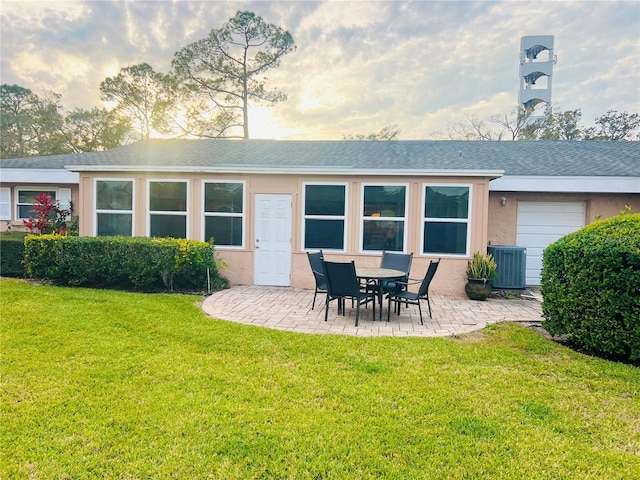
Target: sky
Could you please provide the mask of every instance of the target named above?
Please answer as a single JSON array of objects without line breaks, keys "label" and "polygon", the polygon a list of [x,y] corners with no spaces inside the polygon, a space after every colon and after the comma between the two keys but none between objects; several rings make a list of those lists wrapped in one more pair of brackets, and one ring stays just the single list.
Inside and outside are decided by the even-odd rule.
[{"label": "sky", "polygon": [[640,1],[270,1],[21,1],[0,0],[0,83],[21,85],[40,95],[50,90],[62,95],[61,101],[65,109],[101,107],[99,83],[128,66],[147,62],[157,71],[169,73],[174,52],[208,35],[211,29],[220,27],[239,10],[249,10],[292,34],[297,49],[283,58],[279,67],[267,72],[268,84],[287,94],[287,101],[270,106],[251,106],[250,137],[297,140],[339,140],[350,134],[370,134],[395,123],[400,130],[399,139],[437,139],[453,123],[472,115],[483,119],[512,112],[518,103],[520,38],[529,35],[554,35],[556,60],[552,80],[552,103],[556,110],[581,109],[583,125],[592,126],[594,119],[611,110],[640,113]]}]

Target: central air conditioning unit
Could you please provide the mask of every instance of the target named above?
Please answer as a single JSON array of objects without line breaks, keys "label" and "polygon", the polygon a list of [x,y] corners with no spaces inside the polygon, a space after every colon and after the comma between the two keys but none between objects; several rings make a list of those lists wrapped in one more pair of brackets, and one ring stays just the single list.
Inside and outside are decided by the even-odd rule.
[{"label": "central air conditioning unit", "polygon": [[491,282],[492,288],[505,289],[524,289],[526,286],[526,248],[514,246],[496,245],[490,245],[487,252],[492,255],[497,266],[496,272],[496,276]]}]

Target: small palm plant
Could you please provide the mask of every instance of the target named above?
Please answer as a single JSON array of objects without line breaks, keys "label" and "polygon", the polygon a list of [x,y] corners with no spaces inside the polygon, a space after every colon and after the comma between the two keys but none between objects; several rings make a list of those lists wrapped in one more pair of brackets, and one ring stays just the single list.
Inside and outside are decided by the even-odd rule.
[{"label": "small palm plant", "polygon": [[495,273],[497,266],[491,254],[483,254],[479,252],[475,252],[472,259],[468,262],[467,273],[467,278],[475,280],[484,280],[485,282],[495,277]]}]

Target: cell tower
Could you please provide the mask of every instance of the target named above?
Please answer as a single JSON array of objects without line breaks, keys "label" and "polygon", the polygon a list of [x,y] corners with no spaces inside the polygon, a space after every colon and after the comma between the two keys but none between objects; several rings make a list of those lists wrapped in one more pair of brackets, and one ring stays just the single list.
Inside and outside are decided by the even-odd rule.
[{"label": "cell tower", "polygon": [[551,101],[553,70],[553,66],[557,61],[557,57],[554,53],[554,35],[538,35],[536,36],[525,36],[521,38],[520,55],[520,66],[519,70],[520,84],[518,102],[527,112],[531,113],[544,103],[544,108],[549,112],[551,108]]}]

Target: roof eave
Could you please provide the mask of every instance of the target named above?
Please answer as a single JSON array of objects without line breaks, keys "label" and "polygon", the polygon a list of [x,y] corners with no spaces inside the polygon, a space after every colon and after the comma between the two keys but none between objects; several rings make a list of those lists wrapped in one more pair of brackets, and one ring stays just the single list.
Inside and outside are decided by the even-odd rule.
[{"label": "roof eave", "polygon": [[60,169],[23,168],[2,168],[0,180],[3,183],[17,183],[30,184],[34,183],[43,184],[77,184],[79,181],[79,176],[77,172]]},{"label": "roof eave", "polygon": [[624,177],[616,176],[526,176],[504,175],[503,177],[490,182],[489,191],[539,192],[576,193],[640,193],[640,176],[628,176]]},{"label": "roof eave", "polygon": [[65,169],[76,172],[142,172],[169,173],[234,173],[257,174],[288,175],[323,175],[330,176],[343,175],[366,176],[430,176],[479,177],[487,177],[491,179],[500,178],[504,174],[504,170],[477,170],[453,169],[359,169],[348,166],[341,167],[297,166],[284,165],[280,166],[232,165],[208,166],[161,166],[129,165],[66,165]]}]

